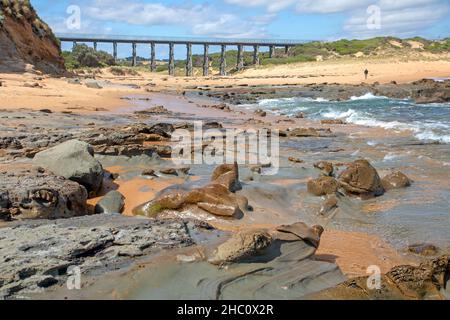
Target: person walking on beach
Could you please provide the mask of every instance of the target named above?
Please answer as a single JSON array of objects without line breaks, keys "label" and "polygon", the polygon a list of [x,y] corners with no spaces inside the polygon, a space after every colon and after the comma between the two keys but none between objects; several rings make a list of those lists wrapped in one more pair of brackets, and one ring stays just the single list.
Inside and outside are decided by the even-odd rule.
[{"label": "person walking on beach", "polygon": [[367,80],[369,72],[368,69],[365,69],[364,73],[365,77],[366,81]]}]

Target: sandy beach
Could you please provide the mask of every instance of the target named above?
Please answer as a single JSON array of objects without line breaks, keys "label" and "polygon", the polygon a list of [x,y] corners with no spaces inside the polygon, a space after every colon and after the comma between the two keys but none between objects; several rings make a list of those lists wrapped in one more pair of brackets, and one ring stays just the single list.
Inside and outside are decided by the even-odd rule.
[{"label": "sandy beach", "polygon": [[[235,75],[226,77],[215,76],[207,77],[169,77],[162,73],[155,74],[144,70],[139,70],[139,76],[115,76],[104,69],[95,74],[95,78],[101,81],[112,81],[116,86],[106,87],[101,90],[91,89],[81,85],[67,83],[65,78],[60,79],[32,74],[0,74],[0,80],[3,84],[0,96],[2,103],[2,108],[20,108],[24,107],[38,110],[44,108],[48,108],[54,111],[75,110],[79,113],[114,111],[126,106],[126,101],[120,100],[123,96],[160,91],[180,93],[190,87],[199,86],[228,86],[291,85],[329,83],[344,84],[375,83],[389,83],[393,81],[400,83],[407,83],[426,78],[445,78],[450,76],[450,59],[448,55],[429,58],[404,59],[384,59],[362,58],[358,59],[292,64],[286,65],[251,68]],[[364,79],[363,70],[370,65],[370,74],[368,80]],[[24,83],[33,84],[38,83],[42,88],[32,88],[24,87]],[[131,90],[129,84],[140,86]]]},{"label": "sandy beach", "polygon": [[[214,227],[224,232],[238,233],[257,228],[273,231],[278,225],[292,223],[303,218],[312,224],[320,220],[325,227],[319,247],[314,256],[315,261],[336,264],[347,278],[368,276],[368,266],[377,265],[384,274],[398,265],[416,264],[422,259],[407,252],[404,246],[393,243],[379,232],[358,227],[368,222],[358,221],[352,226],[342,226],[348,217],[336,224],[325,218],[305,215],[317,210],[320,202],[309,200],[304,186],[315,176],[313,162],[323,159],[333,159],[335,166],[339,159],[350,159],[355,150],[366,157],[379,162],[389,155],[392,149],[382,150],[367,144],[367,141],[389,139],[410,139],[411,132],[348,124],[324,124],[307,117],[295,118],[271,113],[263,117],[255,116],[253,110],[232,105],[231,111],[214,108],[219,102],[208,95],[209,90],[228,90],[239,92],[248,88],[264,88],[268,91],[281,86],[293,88],[327,82],[336,86],[359,85],[362,81],[361,70],[368,64],[371,70],[368,86],[378,81],[380,85],[394,82],[407,84],[424,78],[445,77],[450,75],[450,61],[442,59],[423,61],[394,62],[390,60],[331,61],[275,67],[249,69],[242,73],[227,77],[190,78],[174,77],[140,71],[138,76],[128,77],[113,76],[106,68],[97,72],[94,81],[102,85],[101,89],[87,88],[85,75],[78,75],[81,84],[70,83],[69,78],[57,78],[32,74],[1,74],[0,107],[8,120],[1,122],[5,128],[16,128],[47,123],[55,130],[59,130],[57,121],[69,128],[77,127],[80,132],[92,129],[112,128],[123,120],[125,124],[148,122],[166,122],[193,121],[197,119],[222,122],[226,128],[237,128],[246,129],[253,126],[242,120],[256,121],[254,125],[260,128],[268,125],[281,130],[312,127],[322,130],[330,130],[339,137],[334,151],[328,154],[297,150],[290,147],[282,147],[282,177],[263,180],[264,190],[260,190],[253,185],[254,174],[247,168],[240,168],[243,181],[251,187],[245,187],[243,192],[258,214],[247,213],[240,219],[232,220],[200,215]],[[149,163],[118,163],[114,162],[103,165],[108,174],[119,176],[116,181],[105,180],[102,190],[87,202],[91,212],[109,191],[116,190],[124,196],[123,215],[133,216],[133,210],[144,203],[153,200],[165,189],[179,185],[201,183],[209,179],[210,169],[193,167],[189,177],[170,177],[148,178],[139,173],[149,167]],[[374,215],[411,205],[413,200],[400,200],[395,195],[361,204],[360,210],[370,218]],[[270,191],[276,194],[289,194],[292,208],[285,210],[279,201],[269,202],[265,198]],[[165,106],[166,114],[145,115],[137,113],[156,106]],[[418,184],[429,184],[431,178],[412,173],[410,177]],[[350,200],[343,200],[342,215],[352,214],[353,208]],[[171,145],[167,141],[146,142],[145,147]],[[287,161],[290,155],[303,159],[305,163],[297,164]],[[430,196],[430,204],[436,191],[422,194],[420,202]],[[170,165],[170,161],[158,161],[155,169]],[[436,175],[432,178],[435,183],[442,178],[434,169],[430,169]],[[48,121],[42,118],[42,109],[50,115]],[[379,170],[380,174],[386,174],[391,170],[387,167]],[[358,146],[353,145],[342,137],[350,137]],[[7,115],[19,111],[16,117]],[[405,167],[395,167],[399,170],[409,170]],[[198,94],[203,87],[206,94]],[[22,117],[20,113],[34,115]],[[57,115],[61,120],[51,120]],[[289,189],[298,191],[291,195]]]}]

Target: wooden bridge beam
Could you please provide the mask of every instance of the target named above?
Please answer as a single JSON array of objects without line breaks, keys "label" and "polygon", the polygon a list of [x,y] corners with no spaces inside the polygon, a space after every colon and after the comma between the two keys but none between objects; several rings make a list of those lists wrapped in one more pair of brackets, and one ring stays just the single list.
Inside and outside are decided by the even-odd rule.
[{"label": "wooden bridge beam", "polygon": [[226,45],[222,44],[221,46],[221,50],[220,67],[220,75],[222,76],[226,76]]},{"label": "wooden bridge beam", "polygon": [[175,75],[175,70],[174,53],[174,43],[169,43],[169,62],[168,67],[170,77]]},{"label": "wooden bridge beam", "polygon": [[269,58],[273,58],[275,54],[275,45],[274,47],[273,45],[269,47]]},{"label": "wooden bridge beam", "polygon": [[117,42],[113,42],[113,52],[114,62],[117,62],[118,53],[117,50]]},{"label": "wooden bridge beam", "polygon": [[150,70],[151,72],[155,72],[156,70],[156,49],[155,44],[153,41],[150,45],[151,52],[150,53]]},{"label": "wooden bridge beam", "polygon": [[259,49],[259,45],[254,45],[253,62],[254,65],[258,65],[260,64]]},{"label": "wooden bridge beam", "polygon": [[205,44],[204,47],[203,65],[203,76],[208,76],[209,74],[209,45],[207,44]]},{"label": "wooden bridge beam", "polygon": [[240,71],[244,68],[244,46],[242,45],[238,45],[237,63],[237,70]]},{"label": "wooden bridge beam", "polygon": [[187,47],[187,51],[186,68],[186,76],[191,77],[193,74],[193,69],[192,52],[192,45],[193,44],[189,43],[185,46]]},{"label": "wooden bridge beam", "polygon": [[137,66],[137,45],[134,41],[132,44],[132,65],[133,67]]}]

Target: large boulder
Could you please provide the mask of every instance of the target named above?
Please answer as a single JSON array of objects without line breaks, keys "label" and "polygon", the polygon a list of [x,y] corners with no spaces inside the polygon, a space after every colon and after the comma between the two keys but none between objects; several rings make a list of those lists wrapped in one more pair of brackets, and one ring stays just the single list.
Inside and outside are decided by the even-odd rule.
[{"label": "large boulder", "polygon": [[56,175],[42,168],[29,165],[5,165],[0,167],[0,216],[4,219],[47,219],[66,218],[84,215],[88,212],[86,204],[87,197],[87,193],[85,188],[77,183]]},{"label": "large boulder", "polygon": [[307,188],[308,192],[316,196],[320,196],[329,195],[335,194],[338,190],[339,185],[337,181],[332,177],[327,176],[323,176],[316,179],[310,180],[309,180],[307,184]]},{"label": "large boulder", "polygon": [[87,143],[76,140],[70,140],[51,148],[36,154],[33,161],[36,165],[41,166],[49,170],[58,175],[77,182],[84,186],[88,190],[89,194],[94,195],[99,191],[102,185],[104,172],[102,166],[99,161],[94,158],[94,152],[92,147]]},{"label": "large boulder", "polygon": [[348,165],[347,169],[341,173],[338,180],[341,187],[350,195],[355,195],[363,197],[371,197],[383,195],[385,191],[382,185],[381,180],[376,170],[367,160],[361,159],[362,160],[357,160]]},{"label": "large boulder", "polygon": [[272,238],[266,231],[260,230],[248,230],[246,231],[242,231],[234,235],[227,241],[218,247],[208,261],[212,264],[217,265],[222,265],[228,263],[238,262],[250,257],[260,254],[272,243]]},{"label": "large boulder", "polygon": [[220,184],[226,187],[229,191],[234,192],[241,190],[242,186],[239,180],[238,163],[232,164],[225,164],[221,165],[215,169],[212,175],[212,182],[215,183]]},{"label": "large boulder", "polygon": [[176,189],[170,189],[163,193],[155,199],[133,210],[134,215],[142,215],[151,217],[155,217],[164,210],[182,210],[191,205],[195,205],[199,208],[213,215],[224,217],[236,217],[243,212],[241,208],[248,209],[248,200],[244,197],[238,196],[230,192],[225,186],[218,184],[212,184],[204,187],[190,190]]},{"label": "large boulder", "polygon": [[411,181],[406,175],[401,172],[397,171],[390,174],[386,176],[382,179],[382,185],[386,191],[387,190],[396,189],[408,187],[411,185]]}]

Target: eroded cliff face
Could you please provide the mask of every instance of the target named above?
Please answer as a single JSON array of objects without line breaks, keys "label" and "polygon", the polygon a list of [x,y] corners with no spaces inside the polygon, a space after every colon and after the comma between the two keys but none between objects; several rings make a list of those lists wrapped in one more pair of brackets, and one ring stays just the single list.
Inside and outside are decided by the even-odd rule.
[{"label": "eroded cliff face", "polygon": [[62,74],[65,70],[59,42],[56,38],[48,25],[40,19],[36,12],[28,0],[0,0],[0,72],[17,72],[32,71],[33,69],[52,74]]}]

